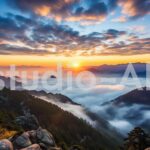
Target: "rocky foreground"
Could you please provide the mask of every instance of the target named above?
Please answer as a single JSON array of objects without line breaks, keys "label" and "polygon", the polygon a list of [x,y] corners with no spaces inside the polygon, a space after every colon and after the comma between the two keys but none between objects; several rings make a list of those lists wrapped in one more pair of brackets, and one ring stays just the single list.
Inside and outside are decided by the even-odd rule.
[{"label": "rocky foreground", "polygon": [[[14,136],[7,139],[0,140],[0,150],[62,150],[61,148],[57,147],[57,146],[54,139],[53,135],[45,129],[44,129],[39,125],[38,121],[34,115],[27,114],[26,116],[21,116],[17,118],[16,117],[16,121],[24,130],[31,129],[30,131],[25,131],[21,133],[18,133]],[[79,149],[74,146],[69,149],[71,150],[77,150]]]},{"label": "rocky foreground", "polygon": [[57,147],[54,139],[51,133],[41,127],[40,126],[35,116],[29,114],[25,116],[21,116],[17,118],[16,117],[16,122],[20,125],[25,129],[32,129],[32,130],[19,133],[14,136],[9,138],[10,139],[4,139],[0,141],[0,150],[61,150],[61,149]]},{"label": "rocky foreground", "polygon": [[[13,146],[14,150],[16,147],[15,143],[16,137],[21,136],[24,132],[37,131],[40,127],[45,129],[53,135],[56,144],[55,148],[59,147],[63,150],[79,149],[80,150],[117,150],[119,145],[121,145],[122,137],[116,133],[114,129],[110,128],[110,126],[101,119],[99,120],[100,124],[100,129],[95,129],[85,121],[79,118],[51,103],[38,98],[28,93],[28,91],[12,91],[8,89],[4,88],[4,89],[0,91],[0,139],[12,139],[9,137],[13,137],[13,140],[10,140]],[[31,141],[32,145],[36,144],[40,145],[41,141],[35,137],[36,140]],[[91,116],[96,120],[98,119],[94,116]],[[41,149],[45,149],[41,146],[40,147]],[[53,146],[49,145],[48,148]]]},{"label": "rocky foreground", "polygon": [[43,129],[40,127],[36,130],[28,131],[16,136],[9,139],[5,139],[0,141],[0,150],[61,150],[56,145],[52,135],[45,129]]},{"label": "rocky foreground", "polygon": [[[12,137],[11,137],[8,139],[4,139],[0,141],[0,150],[64,150],[64,149],[57,146],[53,136],[50,132],[45,129],[41,128],[37,119],[37,118],[29,113],[28,112],[25,116],[21,116],[16,118],[16,122],[24,129],[24,132],[18,133]],[[128,134],[128,138],[126,138],[122,147],[120,147],[120,150],[150,150],[150,137],[140,128],[136,128]],[[78,147],[77,146],[73,146],[68,150],[83,150]],[[28,129],[30,129],[29,131],[25,131]]]},{"label": "rocky foreground", "polygon": [[[0,141],[0,150],[63,150],[63,148],[59,148],[56,144],[56,143],[52,134],[48,131],[47,130],[40,127],[39,123],[36,117],[35,116],[30,114],[31,113],[26,113],[26,115],[24,116],[17,117],[16,120],[17,124],[21,126],[24,130],[24,132],[18,133],[12,137],[11,137],[8,139],[4,139]],[[125,139],[124,144],[120,149],[121,150],[150,150],[150,137],[140,128],[136,128],[127,135],[129,135],[128,138]],[[69,149],[70,150],[82,150],[78,147],[74,146]]]},{"label": "rocky foreground", "polygon": [[[85,123],[72,115],[40,99],[36,99],[32,96],[24,92],[12,91],[5,89],[0,92],[0,140],[0,150],[119,150],[119,146],[121,144],[120,150],[150,150],[150,136],[144,132],[141,128],[136,128],[128,134],[128,138],[125,139],[124,143],[119,144],[114,140],[107,135],[109,134],[99,134],[103,132],[100,129],[99,133]],[[121,138],[118,134],[117,139]],[[117,145],[114,148],[113,145]],[[67,124],[69,120],[69,124]],[[56,133],[56,129],[58,130]],[[113,133],[109,131],[111,134]],[[65,143],[69,143],[68,145]],[[53,134],[52,136],[51,131]]]}]

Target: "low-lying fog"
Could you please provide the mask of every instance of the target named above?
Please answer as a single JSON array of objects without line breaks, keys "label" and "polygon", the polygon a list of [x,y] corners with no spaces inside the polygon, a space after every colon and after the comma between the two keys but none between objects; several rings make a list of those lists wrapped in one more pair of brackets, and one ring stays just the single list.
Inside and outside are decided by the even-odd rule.
[{"label": "low-lying fog", "polygon": [[[38,85],[38,90],[44,90],[48,92],[56,93],[60,93],[65,95],[72,99],[73,101],[82,105],[91,111],[102,117],[103,117],[109,121],[111,125],[112,125],[118,129],[121,133],[125,133],[137,125],[139,125],[143,123],[147,118],[147,115],[149,118],[150,113],[150,109],[147,109],[143,111],[142,108],[145,109],[144,106],[136,106],[126,107],[122,109],[121,108],[117,110],[116,111],[114,116],[109,115],[106,110],[111,109],[109,106],[102,106],[103,103],[108,102],[118,97],[119,96],[129,92],[130,91],[137,88],[144,87],[146,84],[146,79],[144,78],[132,79],[134,78],[128,78],[123,80],[121,77],[113,77],[113,78],[109,76],[108,77],[96,76],[96,84],[91,86],[90,84],[91,82],[90,78],[86,77],[82,79],[82,86],[78,85],[77,84],[77,79],[75,78],[72,79],[72,83],[69,83],[70,87],[67,86],[68,82],[67,78],[63,78],[62,84],[60,89],[54,89],[53,85],[57,82],[55,78],[43,82],[44,87],[43,89],[42,84],[41,82],[39,87]],[[125,114],[130,112],[135,113],[139,112],[137,111],[141,111],[139,118],[131,119],[125,118]],[[78,110],[72,110],[74,112]]]}]

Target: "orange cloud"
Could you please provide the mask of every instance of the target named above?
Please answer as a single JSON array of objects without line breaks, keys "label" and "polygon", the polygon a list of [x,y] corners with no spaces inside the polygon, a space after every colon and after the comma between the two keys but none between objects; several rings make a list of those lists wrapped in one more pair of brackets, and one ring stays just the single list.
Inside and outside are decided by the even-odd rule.
[{"label": "orange cloud", "polygon": [[[98,3],[98,7],[93,1],[93,4],[88,6],[90,7],[87,9],[86,9],[81,6],[78,6],[78,9],[74,12],[72,8],[76,0],[60,0],[57,2],[51,2],[43,4],[39,3],[38,6],[36,3],[30,4],[28,4],[25,2],[27,8],[31,9],[35,14],[42,16],[48,17],[54,19],[58,22],[65,21],[63,20],[73,22],[85,21],[87,25],[87,21],[89,22],[90,20],[90,24],[94,24],[94,22],[101,21],[101,22],[104,21],[107,15],[107,5],[106,7],[104,3]],[[79,5],[79,3],[77,4]],[[80,10],[81,9],[83,10]]]},{"label": "orange cloud", "polygon": [[65,0],[65,3],[69,3],[74,2],[74,0]]},{"label": "orange cloud", "polygon": [[63,20],[71,22],[75,22],[84,21],[81,23],[85,25],[89,25],[96,24],[102,22],[106,19],[106,16],[104,15],[94,16],[96,15],[83,15],[85,14],[78,16],[73,16],[69,15],[66,17],[65,17],[60,14],[54,14],[52,13],[51,15],[51,8],[47,6],[46,6],[42,5],[44,6],[39,6],[34,9],[35,13],[41,16],[44,16],[49,17],[54,19],[58,22],[61,22]]},{"label": "orange cloud", "polygon": [[47,6],[43,5],[43,6],[36,7],[35,9],[35,13],[42,16],[46,16],[51,12],[51,8]]},{"label": "orange cloud", "polygon": [[130,16],[135,16],[136,14],[136,8],[134,6],[134,0],[127,0],[125,1],[120,1],[120,5],[121,5],[123,9],[122,10],[123,15],[124,14],[128,14]]},{"label": "orange cloud", "polygon": [[99,56],[89,56],[71,57],[65,57],[55,56],[51,57],[39,56],[35,56],[35,57],[27,55],[22,57],[15,55],[11,56],[5,55],[0,55],[0,58],[1,66],[6,66],[14,64],[18,66],[23,66],[21,65],[30,66],[56,66],[59,61],[59,63],[61,62],[63,66],[68,66],[68,64],[74,60],[76,60],[82,64],[82,66],[92,66],[104,64],[114,64],[129,63],[134,63],[139,62],[144,63],[148,63],[150,59],[150,54],[143,54],[139,55],[128,56],[124,55],[120,55],[106,56],[107,55]]},{"label": "orange cloud", "polygon": [[[93,22],[88,22],[91,21],[104,21],[105,20],[105,16],[95,16],[91,15],[85,16],[87,15],[82,15],[80,16],[72,16],[65,19],[67,21],[73,22],[78,21],[85,20],[87,24],[91,23]],[[94,24],[94,22],[92,23]]]},{"label": "orange cloud", "polygon": [[131,17],[140,17],[150,13],[149,7],[149,3],[150,4],[148,0],[120,0],[119,3],[119,4],[122,8],[122,13],[127,15]]}]

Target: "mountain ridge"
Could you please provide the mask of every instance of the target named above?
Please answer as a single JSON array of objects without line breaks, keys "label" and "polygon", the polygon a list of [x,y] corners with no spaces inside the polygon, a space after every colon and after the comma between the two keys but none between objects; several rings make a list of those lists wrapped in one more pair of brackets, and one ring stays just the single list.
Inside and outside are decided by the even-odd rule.
[{"label": "mountain ridge", "polygon": [[[66,143],[68,145],[80,144],[82,146],[87,150],[108,149],[108,150],[113,147],[116,148],[119,143],[120,140],[115,139],[97,131],[86,122],[83,120],[79,119],[71,114],[71,113],[64,111],[55,105],[46,102],[40,99],[36,98],[32,96],[26,91],[11,91],[5,88],[1,91],[0,92],[0,109],[1,113],[2,111],[6,113],[8,109],[12,113],[8,115],[14,114],[14,116],[19,115],[19,116],[23,114],[22,109],[25,108],[29,109],[31,113],[35,115],[40,122],[42,127],[47,129],[53,134],[55,138],[57,143],[61,142],[62,141]],[[14,126],[12,125],[14,124],[10,123],[9,127]],[[7,126],[8,121],[6,121],[5,124]],[[84,142],[80,142],[84,139],[85,138]],[[109,144],[106,142],[109,141]]]},{"label": "mountain ridge", "polygon": [[146,75],[146,63],[130,63],[128,64],[109,65],[105,65],[97,66],[89,67],[88,70],[96,74],[104,74],[119,75],[123,75],[125,72],[129,64],[131,64],[133,67],[136,73],[139,77],[145,77]]}]

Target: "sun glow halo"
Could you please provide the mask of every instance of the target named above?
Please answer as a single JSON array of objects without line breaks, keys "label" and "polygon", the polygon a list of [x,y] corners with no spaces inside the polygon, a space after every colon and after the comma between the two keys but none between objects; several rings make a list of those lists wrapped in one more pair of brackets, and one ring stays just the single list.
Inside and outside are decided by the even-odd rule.
[{"label": "sun glow halo", "polygon": [[73,62],[72,65],[73,68],[79,68],[80,67],[80,63],[76,62]]}]

